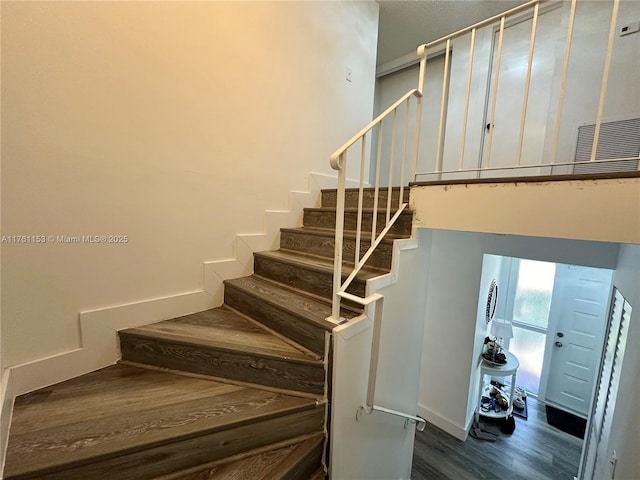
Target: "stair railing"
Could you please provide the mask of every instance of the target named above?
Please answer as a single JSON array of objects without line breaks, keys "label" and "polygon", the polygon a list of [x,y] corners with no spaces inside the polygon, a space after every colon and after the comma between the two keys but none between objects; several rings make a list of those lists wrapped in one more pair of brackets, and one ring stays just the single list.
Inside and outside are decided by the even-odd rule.
[{"label": "stair railing", "polygon": [[[330,156],[330,166],[338,172],[332,311],[330,321],[340,323],[340,294],[345,292],[363,266],[406,207],[403,202],[408,159],[410,104],[415,99],[415,119],[412,143],[413,149],[409,180],[415,181],[417,173],[423,103],[423,92],[428,52],[440,51],[444,48],[445,59],[439,115],[438,132],[434,174],[442,174],[448,100],[448,77],[450,68],[452,40],[470,33],[470,50],[466,88],[465,108],[463,116],[459,168],[456,172],[462,171],[469,110],[476,33],[477,29],[500,22],[497,45],[496,64],[490,101],[490,123],[492,123],[495,110],[503,39],[506,19],[533,10],[533,21],[522,115],[520,121],[519,150],[521,152],[528,99],[528,86],[530,82],[537,21],[539,6],[548,0],[533,0],[429,43],[419,46],[417,51],[420,62],[417,88],[407,92]],[[347,170],[347,155],[359,145],[360,160],[358,204],[355,230],[354,269],[345,279],[342,274],[343,262],[350,260],[343,257],[345,209],[345,189]],[[369,144],[377,134],[376,162],[373,201],[371,240],[368,250],[361,255],[361,247],[363,212],[363,199]],[[379,229],[377,212],[382,195],[386,192],[385,224]],[[382,149],[386,127],[390,121],[391,125],[390,147],[388,153]],[[397,209],[392,204],[392,188],[395,180],[400,187]],[[570,49],[571,33],[576,0],[572,0],[572,11],[567,42],[567,53]],[[388,173],[386,188],[380,187],[380,176],[383,162]],[[404,127],[398,135],[399,110],[404,107]],[[396,157],[400,157],[400,178],[393,179]],[[487,138],[487,158],[490,159],[492,136],[491,130]],[[563,91],[568,61],[568,52],[564,63],[562,87]],[[516,168],[520,168],[520,155],[518,155]],[[482,169],[489,169],[488,162]]]},{"label": "stair railing", "polygon": [[[599,152],[598,145],[602,130],[604,108],[616,34],[620,0],[612,0],[609,30],[600,82],[593,138],[587,161],[558,161],[559,145],[564,110],[576,12],[577,0],[570,0],[563,57],[553,123],[550,127],[550,151],[548,160],[533,164],[523,164],[523,149],[530,96],[530,90],[540,11],[542,5],[556,3],[548,0],[533,0],[436,40],[420,46],[418,50],[433,52],[445,50],[442,94],[439,108],[438,131],[433,170],[417,172],[413,180],[423,176],[428,179],[441,179],[442,175],[466,173],[476,176],[483,172],[504,171],[525,172],[529,169],[592,165],[604,168],[608,163],[627,162],[626,168],[640,168],[640,155],[620,156],[603,149]],[[528,54],[526,58],[526,72],[521,98],[512,97],[510,101],[521,102],[520,118],[515,120],[519,125],[516,148],[513,154],[513,165],[496,167],[491,165],[494,142],[496,110],[506,24],[507,20],[514,21],[524,14],[531,15],[531,25]],[[463,165],[471,99],[474,56],[477,50],[476,33],[480,28],[496,25],[496,40],[491,80],[487,100],[487,112],[485,121],[488,129],[484,141],[481,166],[477,168],[467,168]],[[463,115],[460,124],[458,166],[444,169],[444,149],[446,133],[447,113],[449,105],[448,77],[451,66],[451,55],[452,41],[465,35],[469,36],[469,51]],[[456,139],[449,138],[447,144],[453,145]]]},{"label": "stair railing", "polygon": [[[364,298],[346,292],[349,286],[407,206],[404,202],[405,177],[409,160],[407,152],[410,144],[409,135],[410,126],[409,122],[411,101],[415,99],[415,122],[413,138],[413,154],[410,175],[411,179],[415,178],[419,145],[419,136],[422,114],[422,94],[427,51],[421,47],[418,51],[420,58],[420,72],[418,88],[410,90],[330,156],[330,164],[338,173],[338,182],[336,202],[336,217],[332,314],[328,320],[338,324],[343,321],[340,316],[341,299],[344,298],[363,307],[374,306],[372,339],[366,400],[357,410],[356,417],[359,421],[362,415],[379,412],[405,418],[405,429],[409,423],[414,424],[421,432],[427,424],[422,418],[380,406],[374,404],[383,315],[384,297],[375,293]],[[358,203],[355,233],[355,244],[352,271],[343,282],[342,270],[343,264],[343,256],[347,162],[347,152],[359,142],[360,148]],[[374,186],[371,233],[369,248],[361,255],[361,248],[364,192],[368,143],[375,133],[377,134],[376,169]],[[389,119],[392,123],[386,188],[381,188],[381,165],[383,161],[384,122]],[[397,146],[400,147],[400,175],[397,183],[400,185],[397,206],[393,206],[393,180]],[[384,211],[384,225],[378,225],[378,209],[382,195],[386,191],[386,205]],[[404,106],[404,130],[400,135],[398,131],[399,109]]]},{"label": "stair railing", "polygon": [[[409,138],[411,101],[415,98],[415,127],[413,137],[413,160],[411,165],[410,178],[415,177],[419,147],[419,136],[422,113],[422,92],[426,59],[426,52],[423,48],[420,52],[420,79],[418,88],[410,90],[331,155],[329,165],[338,172],[338,180],[336,204],[335,250],[334,263],[332,316],[328,319],[337,324],[341,323],[340,316],[341,293],[345,293],[353,280],[399,217],[407,204],[403,203],[404,185],[409,158],[408,151],[410,143]],[[359,184],[357,216],[355,232],[355,246],[353,260],[354,268],[344,281],[342,276],[345,213],[345,189],[347,170],[347,154],[357,143],[360,147]],[[362,254],[361,249],[364,193],[369,143],[374,134],[377,134],[377,150],[372,216],[372,223],[369,248]],[[385,134],[385,120],[391,120],[391,145],[388,159],[387,186],[381,188],[381,166],[383,158],[383,141]],[[393,178],[398,146],[400,146],[400,189],[397,207],[392,206]],[[386,206],[383,226],[378,224],[378,210],[382,195],[386,190]],[[398,133],[398,112],[404,107],[404,125],[402,139]]]},{"label": "stair railing", "polygon": [[[416,100],[412,159],[409,179],[414,182],[419,175],[441,175],[465,172],[476,175],[483,171],[506,170],[527,172],[530,168],[552,167],[585,164],[596,165],[610,162],[637,161],[640,170],[640,158],[636,156],[613,158],[599,158],[598,144],[602,123],[620,0],[612,0],[611,16],[590,156],[588,161],[560,162],[556,160],[571,51],[577,0],[571,0],[555,116],[555,122],[549,162],[532,165],[522,163],[523,146],[540,6],[550,0],[533,0],[431,42],[419,46],[417,51],[420,62],[417,88],[409,91],[331,155],[329,165],[338,172],[332,314],[329,320],[340,324],[340,293],[346,292],[352,281],[405,208],[403,197],[408,158],[410,102]],[[487,102],[487,125],[494,125],[506,21],[517,21],[517,17],[532,14],[526,74],[523,91],[517,147],[513,165],[493,168],[490,162],[495,129],[490,127],[484,139],[483,164],[477,168],[464,168],[465,144],[471,97],[476,34],[479,29],[497,24],[496,52],[492,59],[494,65]],[[469,53],[465,93],[464,110],[461,120],[460,148],[457,169],[443,170],[447,116],[449,104],[448,77],[451,66],[452,41],[466,35],[470,36]],[[427,59],[427,53],[444,52],[444,67],[434,163],[436,168],[430,172],[417,172],[423,104],[423,92]],[[345,185],[347,169],[347,155],[360,144],[359,189],[353,270],[345,280],[342,274],[343,258],[345,207]],[[376,163],[371,234],[369,249],[361,256],[361,244],[363,213],[363,194],[368,145],[377,133]],[[377,212],[381,195],[387,191],[385,223],[378,233]],[[382,151],[385,126],[392,121],[389,153]],[[394,181],[401,187],[397,208],[392,208],[392,188]],[[380,188],[380,175],[383,162],[388,170],[387,188]],[[398,117],[400,108],[404,108],[404,127],[402,135],[398,134]],[[401,157],[401,171],[399,180],[393,178],[396,156]],[[400,144],[400,155],[395,151]]]}]

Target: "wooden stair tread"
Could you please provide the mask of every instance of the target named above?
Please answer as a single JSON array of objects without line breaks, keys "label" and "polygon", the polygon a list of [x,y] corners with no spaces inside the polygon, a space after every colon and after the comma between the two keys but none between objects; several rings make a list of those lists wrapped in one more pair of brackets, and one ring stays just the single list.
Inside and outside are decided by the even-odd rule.
[{"label": "wooden stair tread", "polygon": [[[359,191],[359,187],[350,187],[345,189],[346,192],[355,192]],[[338,190],[335,188],[324,188],[320,191],[325,192],[335,192]],[[363,191],[375,191],[375,187],[363,187]],[[384,186],[380,186],[379,189],[381,191],[387,191],[388,187]],[[392,189],[394,191],[399,191],[401,186],[393,186]],[[402,187],[405,191],[409,189],[409,186],[406,185]]]},{"label": "wooden stair tread", "polygon": [[225,306],[145,326],[123,330],[121,333],[147,337],[151,337],[193,345],[210,347],[227,350],[239,350],[262,356],[294,360],[301,363],[322,364],[316,358],[296,348],[268,330],[227,308]]},{"label": "wooden stair tread", "polygon": [[318,470],[314,472],[308,480],[325,480],[327,477],[324,468],[319,468]]},{"label": "wooden stair tread", "polygon": [[290,478],[300,478],[300,474],[294,477],[290,475],[296,474],[295,469],[300,466],[309,469],[309,465],[304,464],[306,459],[316,460],[312,475],[317,474],[317,467],[320,463],[324,441],[324,434],[318,434],[284,446],[278,444],[269,448],[263,448],[257,453],[249,452],[238,459],[217,462],[200,468],[194,468],[189,471],[167,476],[158,480],[278,480]]},{"label": "wooden stair tread", "polygon": [[[260,252],[254,252],[254,257],[260,257],[269,259],[273,261],[278,261],[323,273],[333,275],[334,265],[333,259],[317,256],[313,256],[281,250],[276,251]],[[371,269],[364,267],[356,274],[356,279],[363,281],[385,274],[378,269]],[[343,277],[349,276],[354,267],[344,262],[342,270]]]},{"label": "wooden stair tread", "polygon": [[318,406],[315,400],[151,370],[122,365],[115,365],[18,397],[15,403],[5,467],[5,478],[30,472],[59,470],[133,452],[179,440],[197,437],[206,433],[226,430],[252,422],[274,418],[296,412],[314,409]]},{"label": "wooden stair tread", "polygon": [[[305,295],[304,296],[292,290],[285,285],[279,286],[275,282],[254,275],[230,280],[225,280],[225,285],[229,285],[233,287],[251,294],[263,301],[288,311],[301,318],[321,327],[327,331],[331,331],[335,328],[335,324],[326,320],[331,314],[331,307],[330,303],[317,300]],[[350,317],[356,315],[355,311]]]},{"label": "wooden stair tread", "polygon": [[[321,203],[323,207],[335,207],[337,203],[337,189],[323,189],[321,192]],[[344,202],[346,207],[357,207],[360,201],[360,192],[358,188],[350,189],[345,190]],[[375,192],[375,188],[364,188],[362,191],[362,205],[366,207],[373,207],[376,197]],[[381,207],[386,207],[389,196],[389,192],[388,188],[380,188],[378,191],[378,205]],[[400,187],[393,187],[391,194],[391,203],[392,207],[397,207],[400,199]],[[403,203],[409,203],[410,191],[409,187],[403,187]]]},{"label": "wooden stair tread", "polygon": [[[375,211],[371,208],[364,208],[361,215],[358,214],[358,209],[347,207],[344,212],[344,230],[347,232],[354,232],[358,227],[358,222],[363,232],[369,231],[372,227],[374,219],[376,220],[376,232],[380,232],[385,228],[386,218],[386,209],[379,209]],[[335,207],[323,207],[303,208],[303,226],[308,227],[331,229],[335,228],[336,220],[337,216]],[[392,234],[410,236],[412,233],[412,221],[414,212],[405,207],[389,230]],[[391,215],[395,214],[392,210]]]},{"label": "wooden stair tread", "polygon": [[[336,207],[324,207],[305,207],[304,210],[306,211],[327,212],[331,212],[336,213]],[[358,208],[356,207],[345,207],[345,213],[358,213]],[[374,211],[374,209],[369,207],[362,208],[362,212],[371,215]],[[408,208],[406,208],[402,211],[401,215],[413,215],[413,211]],[[382,213],[386,213],[386,206],[377,208],[378,216]],[[397,206],[395,207],[392,206],[391,213],[390,215],[393,216],[397,210]]]},{"label": "wooden stair tread", "polygon": [[[316,227],[300,227],[296,228],[281,228],[280,231],[290,233],[298,233],[324,237],[334,239],[335,237],[335,230]],[[408,238],[408,236],[388,233],[381,241],[383,243],[392,244],[394,240]],[[352,231],[345,231],[343,237],[354,240],[356,237],[356,233]],[[361,240],[371,241],[371,232],[361,232]]]}]

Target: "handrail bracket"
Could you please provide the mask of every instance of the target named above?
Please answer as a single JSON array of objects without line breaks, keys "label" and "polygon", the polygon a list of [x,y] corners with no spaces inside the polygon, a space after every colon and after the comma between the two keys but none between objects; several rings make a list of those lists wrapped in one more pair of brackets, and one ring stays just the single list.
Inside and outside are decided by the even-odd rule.
[{"label": "handrail bracket", "polygon": [[426,424],[426,420],[421,417],[407,414],[406,413],[375,405],[367,405],[365,404],[358,407],[356,414],[356,420],[359,421],[363,414],[371,415],[375,411],[400,417],[404,418],[405,420],[404,428],[406,429],[409,424],[415,424],[418,431],[424,431]]}]

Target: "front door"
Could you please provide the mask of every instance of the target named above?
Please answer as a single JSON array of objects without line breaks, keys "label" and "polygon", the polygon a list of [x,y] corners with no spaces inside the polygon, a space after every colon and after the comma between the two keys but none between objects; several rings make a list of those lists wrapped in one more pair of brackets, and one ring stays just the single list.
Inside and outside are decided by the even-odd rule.
[{"label": "front door", "polygon": [[547,336],[546,354],[547,362],[545,371],[547,380],[544,394],[545,402],[587,418],[596,375],[600,363],[612,277],[612,270],[557,264],[556,273],[549,317],[549,328]]}]

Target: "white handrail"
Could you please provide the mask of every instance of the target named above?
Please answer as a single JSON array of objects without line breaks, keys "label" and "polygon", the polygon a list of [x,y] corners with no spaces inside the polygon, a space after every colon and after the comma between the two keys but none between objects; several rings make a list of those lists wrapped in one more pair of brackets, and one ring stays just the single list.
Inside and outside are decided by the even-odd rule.
[{"label": "white handrail", "polygon": [[440,38],[422,45],[419,48],[429,49],[440,44],[444,43],[448,40],[452,40],[468,33],[472,30],[481,28],[495,23],[503,17],[510,17],[521,12],[527,11],[529,9],[534,5],[538,3],[544,3],[550,0],[533,0],[499,14],[488,18],[482,21],[459,30],[451,34],[446,35]]},{"label": "white handrail", "polygon": [[342,167],[339,163],[340,156],[350,147],[358,141],[367,132],[380,123],[392,112],[408,98],[412,96],[421,97],[422,93],[417,89],[412,89],[405,94],[376,118],[372,121],[338,149],[330,156],[330,165],[335,170],[341,170]]},{"label": "white handrail", "polygon": [[384,306],[384,297],[380,294],[376,293],[363,298],[344,292],[342,292],[338,295],[343,298],[359,304],[364,307],[375,304],[375,308],[373,320],[373,331],[369,364],[366,400],[364,404],[358,407],[355,418],[359,421],[363,413],[367,414],[371,414],[375,411],[401,417],[405,419],[405,427],[408,422],[415,423],[418,430],[423,431],[426,425],[426,421],[422,417],[375,405],[375,395],[379,355],[381,339],[382,326]]},{"label": "white handrail", "polygon": [[[420,47],[417,52],[421,59],[420,64],[421,75],[418,84],[419,88],[410,90],[369,123],[330,156],[330,166],[338,172],[338,182],[336,208],[335,246],[334,263],[332,315],[328,320],[340,324],[340,293],[346,291],[350,284],[396,221],[406,206],[403,202],[403,198],[409,136],[409,111],[411,98],[416,97],[416,128],[414,140],[414,154],[410,178],[415,178],[419,140],[419,128],[421,116],[421,105],[423,78],[426,62],[426,50]],[[347,151],[358,142],[361,142],[358,200],[355,236],[354,261],[354,269],[343,283],[342,279],[342,270],[344,235],[346,171]],[[361,257],[361,236],[363,221],[363,195],[367,145],[367,135],[377,127],[378,141],[372,217],[371,242],[369,249]],[[380,186],[380,178],[383,149],[384,120],[393,115],[390,153],[389,157],[387,194],[384,226],[377,235]],[[405,103],[404,130],[401,153],[400,178],[398,182],[401,186],[397,210],[392,212],[393,183],[398,125],[398,109]]]}]

